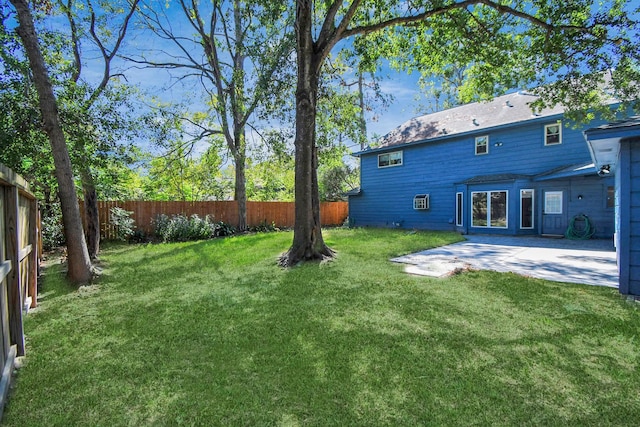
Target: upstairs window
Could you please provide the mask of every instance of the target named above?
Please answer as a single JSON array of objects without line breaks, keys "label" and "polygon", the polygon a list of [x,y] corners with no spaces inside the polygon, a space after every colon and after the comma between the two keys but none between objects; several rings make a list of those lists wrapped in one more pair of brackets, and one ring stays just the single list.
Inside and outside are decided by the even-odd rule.
[{"label": "upstairs window", "polygon": [[553,124],[545,125],[545,146],[553,145],[557,145],[562,143],[562,126],[561,122]]},{"label": "upstairs window", "polygon": [[402,165],[403,160],[402,151],[394,151],[396,152],[391,152],[378,155],[378,167],[381,168],[394,166],[398,166]]},{"label": "upstairs window", "polygon": [[485,136],[476,137],[475,140],[475,154],[478,155],[488,154],[488,145],[489,137],[485,135]]},{"label": "upstairs window", "polygon": [[421,194],[414,196],[413,205],[414,209],[417,210],[425,210],[429,209],[429,194]]}]

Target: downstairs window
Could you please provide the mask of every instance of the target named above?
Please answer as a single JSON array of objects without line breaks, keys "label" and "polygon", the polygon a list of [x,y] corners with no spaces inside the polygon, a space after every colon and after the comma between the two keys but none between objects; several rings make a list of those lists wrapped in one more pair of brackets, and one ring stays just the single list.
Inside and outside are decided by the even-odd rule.
[{"label": "downstairs window", "polygon": [[507,211],[507,191],[487,191],[485,192],[472,192],[472,227],[501,228],[508,228]]}]

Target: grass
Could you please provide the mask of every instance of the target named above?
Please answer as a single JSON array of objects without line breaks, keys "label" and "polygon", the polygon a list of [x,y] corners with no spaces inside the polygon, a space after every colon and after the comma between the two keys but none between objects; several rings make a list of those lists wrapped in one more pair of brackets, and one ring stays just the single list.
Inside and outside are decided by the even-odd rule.
[{"label": "grass", "polygon": [[444,279],[407,276],[400,266],[388,262],[388,258],[460,239],[449,233],[408,233],[396,230],[325,230],[325,239],[339,254],[335,261],[283,270],[276,266],[276,257],[291,244],[291,233],[260,234],[191,243],[107,247],[102,256],[106,269],[98,284],[75,291],[59,279],[59,265],[47,269],[39,308],[26,317],[27,357],[6,410],[4,424],[10,426],[248,425],[252,426],[505,425],[637,425],[640,408],[640,309],[610,289],[557,283],[502,273],[471,271]]}]

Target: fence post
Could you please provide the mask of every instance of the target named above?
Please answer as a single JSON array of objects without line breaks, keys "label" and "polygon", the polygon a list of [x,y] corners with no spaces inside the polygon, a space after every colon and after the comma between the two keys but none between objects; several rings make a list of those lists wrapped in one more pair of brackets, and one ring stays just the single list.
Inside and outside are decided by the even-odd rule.
[{"label": "fence post", "polygon": [[29,234],[28,241],[32,249],[29,255],[28,268],[29,268],[28,279],[27,294],[31,299],[31,303],[29,308],[35,308],[37,305],[37,283],[39,259],[38,244],[38,204],[36,199],[31,199],[29,203]]},{"label": "fence post", "polygon": [[20,265],[19,212],[19,194],[17,186],[9,186],[5,188],[5,200],[6,204],[5,215],[5,227],[7,259],[11,260],[12,268],[7,277],[7,287],[9,311],[10,331],[10,335],[12,344],[17,344],[18,356],[24,356],[25,352],[25,346],[22,314],[23,306],[20,275]]}]

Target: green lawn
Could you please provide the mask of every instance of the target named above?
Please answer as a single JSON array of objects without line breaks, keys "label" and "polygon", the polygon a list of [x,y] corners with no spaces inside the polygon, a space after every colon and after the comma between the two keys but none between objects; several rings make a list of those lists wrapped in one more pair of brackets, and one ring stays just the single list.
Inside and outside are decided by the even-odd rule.
[{"label": "green lawn", "polygon": [[106,270],[98,284],[76,291],[61,282],[57,265],[47,270],[38,308],[26,317],[28,359],[17,375],[16,387],[6,410],[4,424],[13,426],[240,425],[252,426],[575,425],[638,425],[640,410],[640,307],[623,299],[612,289],[555,283],[508,274],[473,271],[444,279],[408,276],[388,258],[460,239],[456,234],[412,233],[395,230],[325,230],[325,239],[339,253],[336,261],[284,270],[276,266],[277,256],[290,245],[292,233],[261,234],[192,243],[108,247],[101,256]]}]

